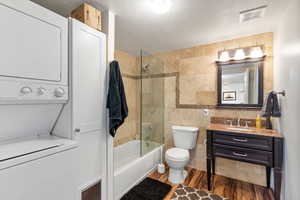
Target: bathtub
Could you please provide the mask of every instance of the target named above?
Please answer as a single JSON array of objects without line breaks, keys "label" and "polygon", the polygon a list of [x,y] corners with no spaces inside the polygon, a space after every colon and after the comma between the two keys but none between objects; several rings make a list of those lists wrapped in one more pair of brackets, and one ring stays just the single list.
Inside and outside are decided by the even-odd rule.
[{"label": "bathtub", "polygon": [[162,145],[152,142],[148,142],[145,145],[146,148],[155,148],[145,155],[141,157],[140,154],[140,140],[134,140],[127,143],[118,146],[114,148],[114,199],[119,199],[135,185],[139,182],[152,171],[156,169],[157,165],[160,161],[160,157]]}]

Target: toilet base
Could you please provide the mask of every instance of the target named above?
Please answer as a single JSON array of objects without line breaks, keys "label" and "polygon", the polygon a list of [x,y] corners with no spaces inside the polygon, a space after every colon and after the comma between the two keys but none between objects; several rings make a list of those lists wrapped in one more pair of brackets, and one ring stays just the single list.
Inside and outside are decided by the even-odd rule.
[{"label": "toilet base", "polygon": [[169,174],[168,180],[172,183],[175,184],[182,184],[187,176],[188,174],[189,173],[185,170],[181,169],[171,169],[170,167]]}]

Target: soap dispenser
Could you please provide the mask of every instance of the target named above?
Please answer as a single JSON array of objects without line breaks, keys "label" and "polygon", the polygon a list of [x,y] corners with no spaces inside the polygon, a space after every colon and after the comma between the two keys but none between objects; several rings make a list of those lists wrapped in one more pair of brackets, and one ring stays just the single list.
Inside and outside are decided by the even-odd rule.
[{"label": "soap dispenser", "polygon": [[256,118],[256,128],[260,129],[261,127],[262,129],[262,120],[260,115],[258,114]]}]

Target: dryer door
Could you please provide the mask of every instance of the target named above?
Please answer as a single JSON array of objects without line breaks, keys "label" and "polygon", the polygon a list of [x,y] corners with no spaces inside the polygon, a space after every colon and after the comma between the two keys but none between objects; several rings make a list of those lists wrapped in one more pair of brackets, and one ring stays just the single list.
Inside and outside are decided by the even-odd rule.
[{"label": "dryer door", "polygon": [[[0,42],[0,53],[1,57],[0,62],[0,76],[18,78],[56,82],[66,83],[67,57],[67,20],[49,11],[34,4],[30,3],[30,6],[26,5],[26,8],[22,8],[24,3],[18,2],[18,5],[7,5],[0,3],[0,20],[1,33]],[[15,4],[11,2],[7,4]]]}]

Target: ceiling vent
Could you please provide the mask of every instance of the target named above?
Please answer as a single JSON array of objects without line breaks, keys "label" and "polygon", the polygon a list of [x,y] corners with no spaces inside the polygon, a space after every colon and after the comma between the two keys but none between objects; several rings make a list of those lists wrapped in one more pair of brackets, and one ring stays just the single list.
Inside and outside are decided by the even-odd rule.
[{"label": "ceiling vent", "polygon": [[257,19],[264,17],[266,11],[267,5],[263,5],[265,6],[262,6],[255,8],[247,10],[241,11],[240,14],[240,23],[251,21]]}]

